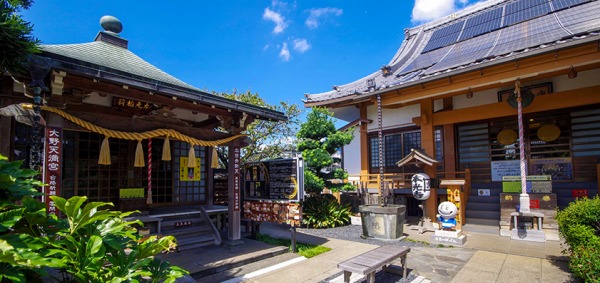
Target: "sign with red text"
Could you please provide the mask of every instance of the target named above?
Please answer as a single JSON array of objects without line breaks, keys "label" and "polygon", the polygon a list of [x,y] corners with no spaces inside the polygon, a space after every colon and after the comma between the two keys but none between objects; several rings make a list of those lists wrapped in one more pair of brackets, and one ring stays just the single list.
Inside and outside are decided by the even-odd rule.
[{"label": "sign with red text", "polygon": [[573,189],[575,190],[571,190],[572,196],[572,197],[577,198],[587,197],[588,195],[588,191],[584,189]]},{"label": "sign with red text", "polygon": [[62,168],[62,157],[63,153],[62,142],[62,128],[52,127],[46,127],[45,144],[45,152],[44,156],[45,160],[44,174],[44,178],[43,182],[46,184],[45,189],[45,197],[47,213],[56,215],[57,211],[53,201],[50,198],[50,196],[60,195],[62,180],[61,170]]}]

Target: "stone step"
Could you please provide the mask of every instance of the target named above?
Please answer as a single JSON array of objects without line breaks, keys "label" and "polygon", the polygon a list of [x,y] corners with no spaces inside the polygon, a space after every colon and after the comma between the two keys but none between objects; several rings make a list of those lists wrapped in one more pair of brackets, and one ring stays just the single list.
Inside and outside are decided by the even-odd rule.
[{"label": "stone step", "polygon": [[469,224],[478,225],[494,226],[498,227],[499,225],[499,219],[491,219],[473,218],[467,217],[466,220],[466,225],[471,225]]},{"label": "stone step", "polygon": [[499,196],[469,196],[468,201],[470,204],[471,202],[478,203],[500,203],[500,201]]},{"label": "stone step", "polygon": [[204,234],[211,233],[211,228],[207,225],[201,225],[203,226],[186,227],[163,230],[163,235],[172,235],[178,237],[185,237]]},{"label": "stone step", "polygon": [[489,203],[471,202],[470,199],[467,205],[467,211],[473,210],[474,211],[500,211],[500,203]]},{"label": "stone step", "polygon": [[201,235],[199,236],[181,239],[176,237],[177,239],[178,248],[180,251],[183,250],[187,250],[195,248],[209,245],[213,245],[215,244],[214,240],[215,240],[214,236],[210,235]]},{"label": "stone step", "polygon": [[[178,230],[180,230],[192,227],[201,227],[205,226],[209,223],[203,219],[197,218],[193,219],[187,218],[189,219],[183,219],[175,221],[164,221],[163,219],[161,226],[163,231]],[[191,224],[183,226],[176,226],[176,225],[185,223],[187,222],[191,222]]]},{"label": "stone step", "polygon": [[[190,276],[197,280],[199,282],[222,282],[233,278],[238,277],[263,268],[269,267],[288,260],[299,257],[297,254],[290,253],[288,247],[280,246],[272,246],[272,247],[253,252],[219,261],[215,261],[209,265],[203,266],[201,270],[191,272]],[[250,240],[244,239],[241,241],[248,241]],[[282,278],[282,282],[286,281]]]},{"label": "stone step", "polygon": [[490,219],[492,219],[498,221],[499,221],[500,217],[500,210],[490,211],[492,210],[468,210],[467,208],[466,213],[466,218]]},{"label": "stone step", "polygon": [[462,230],[466,232],[472,232],[489,234],[493,234],[498,235],[499,233],[499,228],[498,221],[491,222],[491,224],[477,224],[469,222],[470,219],[467,219],[467,224],[466,224],[462,226]]}]

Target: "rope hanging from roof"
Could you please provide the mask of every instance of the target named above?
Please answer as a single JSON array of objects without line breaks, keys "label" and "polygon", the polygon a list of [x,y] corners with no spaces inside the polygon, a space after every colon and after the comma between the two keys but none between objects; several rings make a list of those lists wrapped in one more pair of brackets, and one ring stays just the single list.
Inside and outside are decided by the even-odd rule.
[{"label": "rope hanging from roof", "polygon": [[136,140],[136,141],[150,138],[161,137],[170,137],[182,141],[184,141],[192,145],[196,145],[208,147],[211,147],[225,144],[238,138],[246,136],[245,134],[239,134],[222,139],[211,141],[206,141],[197,139],[180,133],[172,129],[157,129],[140,133],[132,132],[126,132],[107,129],[90,123],[56,108],[48,106],[41,106],[41,109],[47,111],[57,114],[70,121],[86,129],[96,133],[102,134],[109,138],[116,138],[130,140]]},{"label": "rope hanging from roof", "polygon": [[[158,129],[142,132],[128,132],[112,130],[98,126],[74,116],[54,107],[46,106],[41,106],[41,110],[43,110],[54,113],[90,131],[104,135],[105,139],[102,143],[99,161],[99,164],[106,165],[111,165],[108,138],[116,138],[128,140],[134,140],[139,141],[136,150],[135,167],[141,167],[145,166],[143,158],[143,150],[141,146],[141,140],[145,139],[149,139],[157,137],[166,137],[163,149],[163,160],[171,160],[169,138],[173,138],[190,144],[190,151],[188,159],[188,167],[196,167],[194,148],[195,145],[209,147],[213,147],[225,144],[238,138],[246,136],[245,134],[239,134],[222,139],[211,141],[200,140],[183,134],[173,129]],[[31,107],[31,105],[23,105],[23,108]]]}]

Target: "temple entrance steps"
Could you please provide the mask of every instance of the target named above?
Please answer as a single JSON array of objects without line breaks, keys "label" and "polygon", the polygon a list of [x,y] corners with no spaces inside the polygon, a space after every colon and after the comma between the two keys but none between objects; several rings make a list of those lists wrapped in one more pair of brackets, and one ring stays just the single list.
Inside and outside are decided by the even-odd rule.
[{"label": "temple entrance steps", "polygon": [[[499,196],[502,191],[501,186],[494,187],[493,184],[479,184],[473,183],[471,193],[469,197],[466,209],[466,224],[464,228],[466,231],[473,230],[473,232],[493,232],[498,233],[500,217],[500,201]],[[487,194],[489,191],[489,197]]]},{"label": "temple entrance steps", "polygon": [[217,245],[221,245],[221,237],[220,232],[216,226],[218,221],[207,213],[205,208],[198,206],[191,207],[179,207],[178,209],[168,208],[158,208],[150,210],[149,217],[160,218],[160,236],[173,235],[177,240],[178,250],[186,250],[204,246]]}]

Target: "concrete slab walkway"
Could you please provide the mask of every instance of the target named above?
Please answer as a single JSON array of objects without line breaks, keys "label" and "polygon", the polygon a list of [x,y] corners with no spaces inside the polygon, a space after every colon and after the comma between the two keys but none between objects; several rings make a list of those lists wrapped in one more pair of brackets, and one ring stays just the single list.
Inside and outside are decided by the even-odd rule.
[{"label": "concrete slab walkway", "polygon": [[[468,243],[462,247],[412,247],[407,259],[410,280],[414,283],[423,282],[455,282],[459,283],[476,282],[576,282],[568,270],[567,259],[560,253],[563,248],[560,242],[550,241],[543,243],[520,241],[497,235],[472,232],[467,232]],[[283,268],[261,272],[251,278],[244,278],[235,282],[324,282],[340,274],[341,270],[337,269],[338,263],[377,247],[377,245],[352,241],[320,237],[298,232],[296,237],[298,242],[329,246],[332,250],[312,258],[295,262]],[[260,258],[261,251],[268,251],[274,247],[259,242],[243,239],[246,244],[235,247],[214,247],[208,250],[204,248],[166,255],[171,262],[196,273],[216,265],[235,261],[237,259]],[[266,225],[261,225],[261,233],[270,235],[277,238],[291,238],[289,226],[270,223]],[[431,241],[432,232],[421,234],[405,227],[404,232],[409,239],[427,242]],[[384,282],[408,282],[400,276],[378,271],[378,278],[385,278]],[[196,282],[207,282],[200,279]],[[362,278],[352,277],[359,280]]]}]

